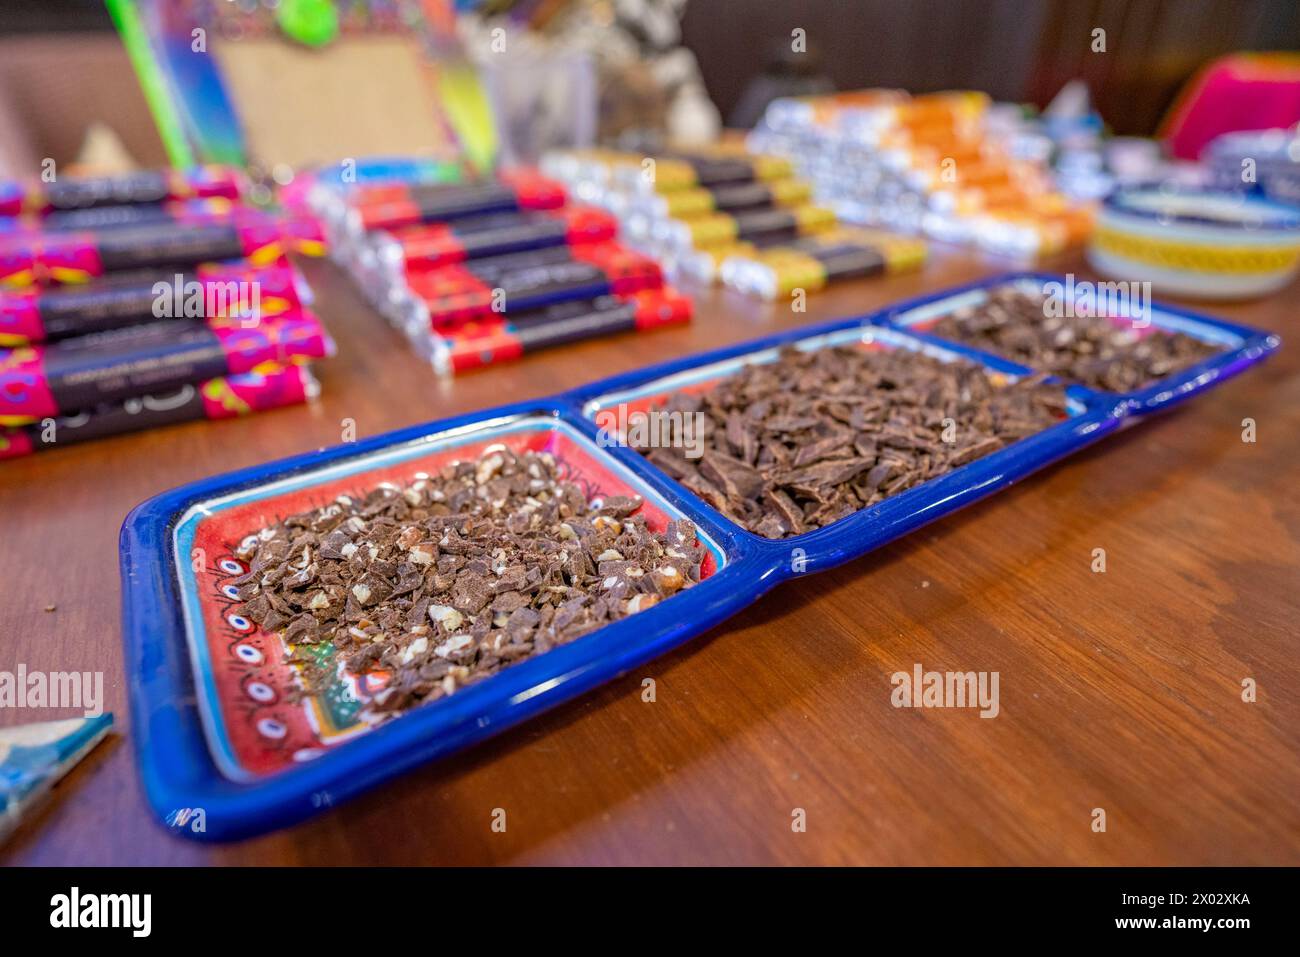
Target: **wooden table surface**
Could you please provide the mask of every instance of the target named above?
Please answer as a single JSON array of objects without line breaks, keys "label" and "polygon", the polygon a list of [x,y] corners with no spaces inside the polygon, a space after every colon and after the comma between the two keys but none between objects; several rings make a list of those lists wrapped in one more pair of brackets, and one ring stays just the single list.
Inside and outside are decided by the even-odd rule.
[{"label": "wooden table surface", "polygon": [[[806,315],[721,292],[701,293],[697,321],[689,328],[583,344],[440,383],[326,262],[309,265],[321,313],[338,340],[339,356],[320,369],[324,395],[316,405],[227,422],[186,425],[48,453],[0,465],[1,669],[101,670],[116,729],[0,851],[0,861],[19,864],[666,863],[799,864],[1300,864],[1300,656],[1296,638],[1300,559],[1300,387],[1296,287],[1264,301],[1216,310],[1293,338],[1271,361],[1174,412],[1121,433],[995,497],[846,566],[781,586],[762,601],[669,656],[475,749],[423,769],[300,826],[235,845],[200,845],[171,836],[147,813],[134,769],[121,654],[116,535],[128,509],[154,493],[216,473],[339,442],[343,418],[355,419],[359,436],[570,387],[597,376],[877,306],[1006,268],[953,251],[937,253],[921,274],[845,284],[810,298]],[[927,670],[999,672],[1001,713],[991,721],[970,710],[894,709],[890,675],[919,663]],[[2,725],[65,716],[66,712],[0,711]],[[1242,419],[1257,420],[1258,442],[1242,442]],[[642,702],[642,678],[656,678],[657,701]],[[1092,572],[1093,549],[1106,549],[1107,572]],[[507,810],[506,833],[491,830],[493,809]],[[1241,700],[1245,678],[1257,682],[1257,701]],[[1105,809],[1106,831],[1093,831],[1094,808]],[[804,810],[806,831],[792,829],[796,809]],[[1070,257],[1054,266],[1088,272]]]}]

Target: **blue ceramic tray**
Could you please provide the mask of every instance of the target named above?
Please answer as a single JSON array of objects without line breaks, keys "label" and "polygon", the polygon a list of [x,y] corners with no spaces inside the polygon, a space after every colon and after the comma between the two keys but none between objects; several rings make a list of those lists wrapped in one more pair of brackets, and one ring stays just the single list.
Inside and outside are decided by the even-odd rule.
[{"label": "blue ceramic tray", "polygon": [[[1048,429],[821,529],[779,541],[764,539],[735,525],[627,447],[603,447],[595,417],[613,404],[644,405],[668,390],[703,387],[746,363],[772,361],[782,346],[812,349],[833,344],[920,351],[942,358],[967,357],[1008,378],[1030,371],[1004,360],[897,328],[921,309],[1008,281],[1044,281],[1041,275],[1015,273],[885,311],[815,326],[617,376],[552,397],[447,419],[205,480],[155,497],[132,510],[121,537],[126,662],[136,749],[147,799],[162,821],[193,821],[199,808],[206,828],[181,827],[177,832],[200,839],[233,839],[291,823],[432,759],[466,747],[609,680],[704,632],[786,579],[843,563],[974,502],[1083,447],[1139,416],[1200,390],[1266,355],[1278,340],[1257,331],[1162,308],[1161,314],[1224,342],[1225,354],[1143,392],[1124,397],[1069,387],[1069,416]],[[478,451],[490,442],[547,450],[594,494],[629,492],[643,496],[650,525],[683,515],[696,523],[710,554],[701,583],[661,604],[509,668],[477,684],[373,728],[355,722],[346,689],[327,705],[289,702],[273,678],[285,670],[277,637],[262,634],[233,610],[238,603],[225,582],[245,570],[232,555],[238,536],[290,511],[326,503],[342,491],[360,491]]]}]

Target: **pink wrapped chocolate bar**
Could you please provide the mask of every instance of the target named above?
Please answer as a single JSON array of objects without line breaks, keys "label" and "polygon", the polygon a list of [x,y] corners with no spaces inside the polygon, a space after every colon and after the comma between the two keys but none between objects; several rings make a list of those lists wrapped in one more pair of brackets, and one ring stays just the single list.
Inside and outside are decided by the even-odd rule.
[{"label": "pink wrapped chocolate bar", "polygon": [[182,271],[156,269],[113,275],[87,284],[7,290],[0,287],[0,348],[64,339],[174,317],[217,320],[246,316],[272,317],[310,303],[310,291],[300,273],[292,266],[253,267],[240,263],[196,267]]},{"label": "pink wrapped chocolate bar", "polygon": [[267,364],[245,373],[220,377],[93,407],[79,412],[0,429],[0,459],[15,458],[61,446],[153,427],[203,419],[223,419],[301,403],[315,398],[320,389],[308,367]]},{"label": "pink wrapped chocolate bar", "polygon": [[312,256],[323,256],[325,247],[319,224],[309,218],[273,216],[256,210],[241,210],[229,217],[191,221],[166,221],[86,231],[18,231],[0,236],[0,286],[23,288],[34,283],[49,284],[81,283],[117,271],[165,268],[185,268],[204,263],[246,259],[253,266],[285,265],[290,251]]},{"label": "pink wrapped chocolate bar", "polygon": [[59,211],[123,205],[156,204],[164,201],[203,198],[239,199],[243,190],[243,176],[231,167],[205,166],[184,170],[151,170],[111,176],[59,178],[56,182],[38,185],[27,192],[22,204],[27,210],[42,214]]},{"label": "pink wrapped chocolate bar", "polygon": [[298,310],[245,327],[241,318],[226,325],[172,319],[73,338],[46,346],[28,346],[0,351],[0,417],[22,416],[47,417],[219,377],[248,372],[265,363],[298,364],[333,355],[334,344],[316,317],[310,311]]}]

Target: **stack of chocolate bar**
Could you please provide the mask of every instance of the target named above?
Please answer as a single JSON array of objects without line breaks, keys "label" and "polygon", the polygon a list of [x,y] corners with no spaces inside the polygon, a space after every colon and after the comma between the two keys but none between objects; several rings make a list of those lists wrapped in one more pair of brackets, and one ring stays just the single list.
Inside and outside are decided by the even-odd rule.
[{"label": "stack of chocolate bar", "polygon": [[320,255],[323,238],[312,221],[278,215],[241,204],[242,181],[232,171],[206,169],[190,172],[163,171],[93,179],[64,179],[32,189],[0,188],[3,210],[16,215],[0,222],[0,458],[10,458],[104,436],[187,420],[223,418],[306,401],[319,391],[307,363],[333,354],[333,343],[310,308],[310,291],[286,256],[290,250]]},{"label": "stack of chocolate bar", "polygon": [[656,261],[617,242],[617,219],[596,207],[569,204],[565,188],[533,170],[512,170],[486,182],[459,184],[397,181],[347,190],[339,208],[325,215],[336,254],[377,309],[408,336],[416,350],[444,375],[512,359],[542,348],[624,331],[636,331],[690,321],[692,302],[666,285]]},{"label": "stack of chocolate bar", "polygon": [[1088,204],[1074,201],[1055,188],[1044,156],[1018,153],[1019,146],[999,133],[990,119],[992,103],[984,93],[957,91],[911,96],[900,90],[873,89],[773,101],[748,141],[751,147],[789,158],[814,185],[818,200],[833,208],[843,221],[923,234],[938,240],[973,245],[993,253],[1033,259],[1081,244],[1091,233],[1094,212]]},{"label": "stack of chocolate bar", "polygon": [[880,232],[845,231],[831,209],[811,203],[812,190],[808,182],[793,177],[791,161],[723,145],[700,151],[670,153],[654,156],[598,150],[553,152],[543,159],[543,168],[580,196],[615,213],[631,243],[656,257],[667,269],[706,283],[718,280],[740,291],[770,298],[797,290],[813,292],[836,280],[869,276],[916,267],[925,259],[925,243]]}]

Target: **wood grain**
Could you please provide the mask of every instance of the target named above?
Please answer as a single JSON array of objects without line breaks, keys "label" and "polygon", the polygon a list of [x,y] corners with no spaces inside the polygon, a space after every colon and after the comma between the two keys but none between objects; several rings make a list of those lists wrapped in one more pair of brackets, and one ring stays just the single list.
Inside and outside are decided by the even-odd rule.
[{"label": "wood grain", "polygon": [[[1300,526],[1296,437],[1300,432],[1300,353],[1290,344],[1268,363],[1179,410],[1122,433],[1006,492],[847,566],[791,583],[681,650],[513,731],[292,829],[232,846],[201,846],[170,836],[147,815],[132,763],[118,622],[117,531],[128,509],[152,494],[211,474],[338,442],[345,417],[364,435],[570,387],[593,377],[881,305],[1003,268],[961,253],[939,252],[921,274],[847,284],[810,299],[807,315],[718,292],[704,292],[692,327],[578,345],[440,383],[326,263],[309,270],[341,354],[320,370],[325,393],[315,406],[222,423],[200,423],[56,451],[0,466],[0,578],[6,585],[0,625],[0,668],[102,670],[118,733],[73,772],[0,855],[13,864],[207,863],[278,864],[396,863],[1300,864],[1300,668],[1296,637]],[[889,675],[919,662],[927,669],[1000,672],[1001,715],[988,721],[972,711],[892,708]],[[1267,300],[1217,311],[1294,337],[1294,288]],[[63,713],[0,711],[0,724],[57,717]],[[1258,443],[1241,442],[1244,417],[1258,420]],[[642,678],[657,679],[657,701],[641,701]],[[1242,679],[1258,682],[1258,702],[1241,701]],[[1092,550],[1106,549],[1107,573],[1091,572]],[[507,810],[506,833],[490,830],[493,808]],[[1093,808],[1106,809],[1106,833],[1091,830]],[[806,811],[806,833],[791,830],[794,809]]]}]

